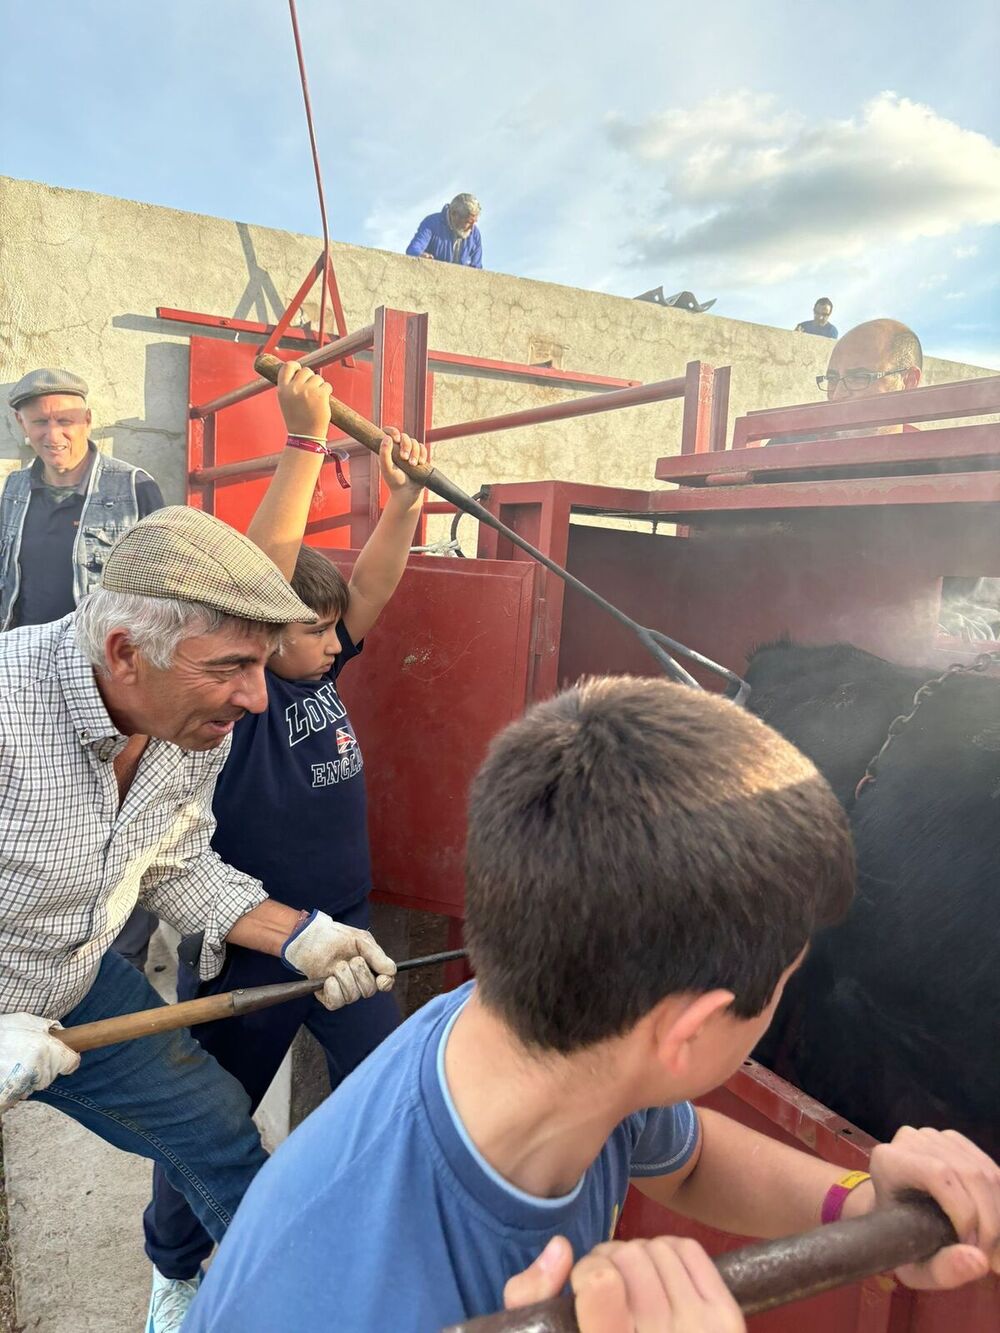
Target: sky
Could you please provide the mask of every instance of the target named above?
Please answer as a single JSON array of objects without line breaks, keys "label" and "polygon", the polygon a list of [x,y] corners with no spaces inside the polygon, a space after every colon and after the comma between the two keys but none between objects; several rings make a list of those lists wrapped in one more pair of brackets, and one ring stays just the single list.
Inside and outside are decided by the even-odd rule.
[{"label": "sky", "polygon": [[[717,314],[785,327],[810,317],[815,298],[829,296],[840,331],[884,314],[911,324],[929,353],[1000,368],[1000,4],[995,0],[851,0],[825,7],[788,0],[716,0],[710,5],[662,0],[422,3],[297,0],[333,236],[349,243],[402,250],[422,217],[462,190],[479,196],[486,268],[630,297],[654,287],[717,298]],[[0,173],[316,235],[320,224],[286,0],[0,0]]]}]

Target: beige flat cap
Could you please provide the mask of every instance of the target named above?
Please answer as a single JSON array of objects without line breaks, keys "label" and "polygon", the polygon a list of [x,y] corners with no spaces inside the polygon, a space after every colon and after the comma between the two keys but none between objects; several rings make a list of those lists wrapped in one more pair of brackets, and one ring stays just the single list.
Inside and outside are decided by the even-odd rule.
[{"label": "beige flat cap", "polygon": [[104,588],[120,592],[199,603],[235,617],[272,624],[313,623],[319,617],[302,602],[271,561],[252,541],[225,523],[199,510],[184,506],[169,506],[144,517],[116,541],[105,563],[101,583]]}]

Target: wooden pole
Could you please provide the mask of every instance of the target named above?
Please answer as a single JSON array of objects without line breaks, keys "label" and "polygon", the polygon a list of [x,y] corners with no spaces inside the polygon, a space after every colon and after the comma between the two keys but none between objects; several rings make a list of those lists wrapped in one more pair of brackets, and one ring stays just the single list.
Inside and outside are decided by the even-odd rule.
[{"label": "wooden pole", "polygon": [[[164,1005],[130,1014],[56,1030],[55,1035],[65,1045],[78,1052],[82,1052],[164,1032],[248,1013],[311,994],[322,987],[324,981],[304,978],[274,985],[239,989],[170,1005]],[[401,973],[421,967],[435,965],[466,957],[466,950],[458,949],[402,961],[397,964],[397,972]]]}]

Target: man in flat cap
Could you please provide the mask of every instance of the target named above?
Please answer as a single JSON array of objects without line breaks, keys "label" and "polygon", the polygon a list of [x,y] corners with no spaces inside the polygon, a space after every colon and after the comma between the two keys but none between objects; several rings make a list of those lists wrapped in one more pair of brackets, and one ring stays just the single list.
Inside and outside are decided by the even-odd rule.
[{"label": "man in flat cap", "polygon": [[113,1144],[159,1162],[213,1238],[220,1239],[264,1156],[243,1089],[183,1030],[77,1054],[59,1039],[62,1023],[68,1027],[146,1009],[161,1003],[147,979],[108,947],[138,900],[185,933],[204,932],[200,971],[206,979],[221,971],[227,941],[281,957],[294,973],[323,981],[316,998],[331,1010],[392,987],[395,967],[369,933],[339,924],[322,912],[298,911],[269,898],[259,881],[225,864],[211,849],[213,791],[237,719],[266,709],[265,665],[285,625],[316,620],[268,558],[242,534],[200,511],[178,506],[158,510],[120,536],[104,563],[102,583],[62,619],[0,636],[0,1112],[28,1096],[57,1107]]},{"label": "man in flat cap", "polygon": [[[0,495],[0,630],[56,620],[69,613],[85,594],[98,586],[106,554],[116,537],[144,516],[164,506],[158,483],[144,470],[99,452],[89,437],[92,414],[87,404],[88,386],[80,376],[62,369],[37,369],[26,374],[8,394],[20,430],[36,456],[30,466],[8,477]],[[150,938],[157,925],[156,916],[138,906],[114,945],[135,967],[144,968]]]},{"label": "man in flat cap", "polygon": [[138,520],[164,505],[156,480],[137,467],[100,453],[88,436],[92,418],[87,402],[88,386],[79,376],[61,369],[39,369],[26,374],[8,394],[18,425],[36,456],[31,466],[9,476],[0,495],[0,630],[55,620],[69,613],[86,593],[97,587],[107,553],[115,539]]},{"label": "man in flat cap", "polygon": [[441,261],[482,269],[482,238],[477,224],[481,211],[479,200],[468,192],[457,195],[437,213],[430,214],[422,220],[405,252],[408,256]]}]

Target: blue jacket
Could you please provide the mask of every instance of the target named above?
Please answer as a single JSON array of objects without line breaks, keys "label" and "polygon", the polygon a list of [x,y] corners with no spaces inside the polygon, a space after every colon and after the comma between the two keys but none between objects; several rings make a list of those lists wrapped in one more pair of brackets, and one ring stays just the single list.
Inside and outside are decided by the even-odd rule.
[{"label": "blue jacket", "polygon": [[[431,214],[423,219],[406,250],[407,255],[417,257],[426,252],[438,261],[453,262],[453,236],[447,220],[447,205],[438,213]],[[482,241],[478,226],[474,225],[469,235],[460,244],[458,264],[482,269]]]}]

